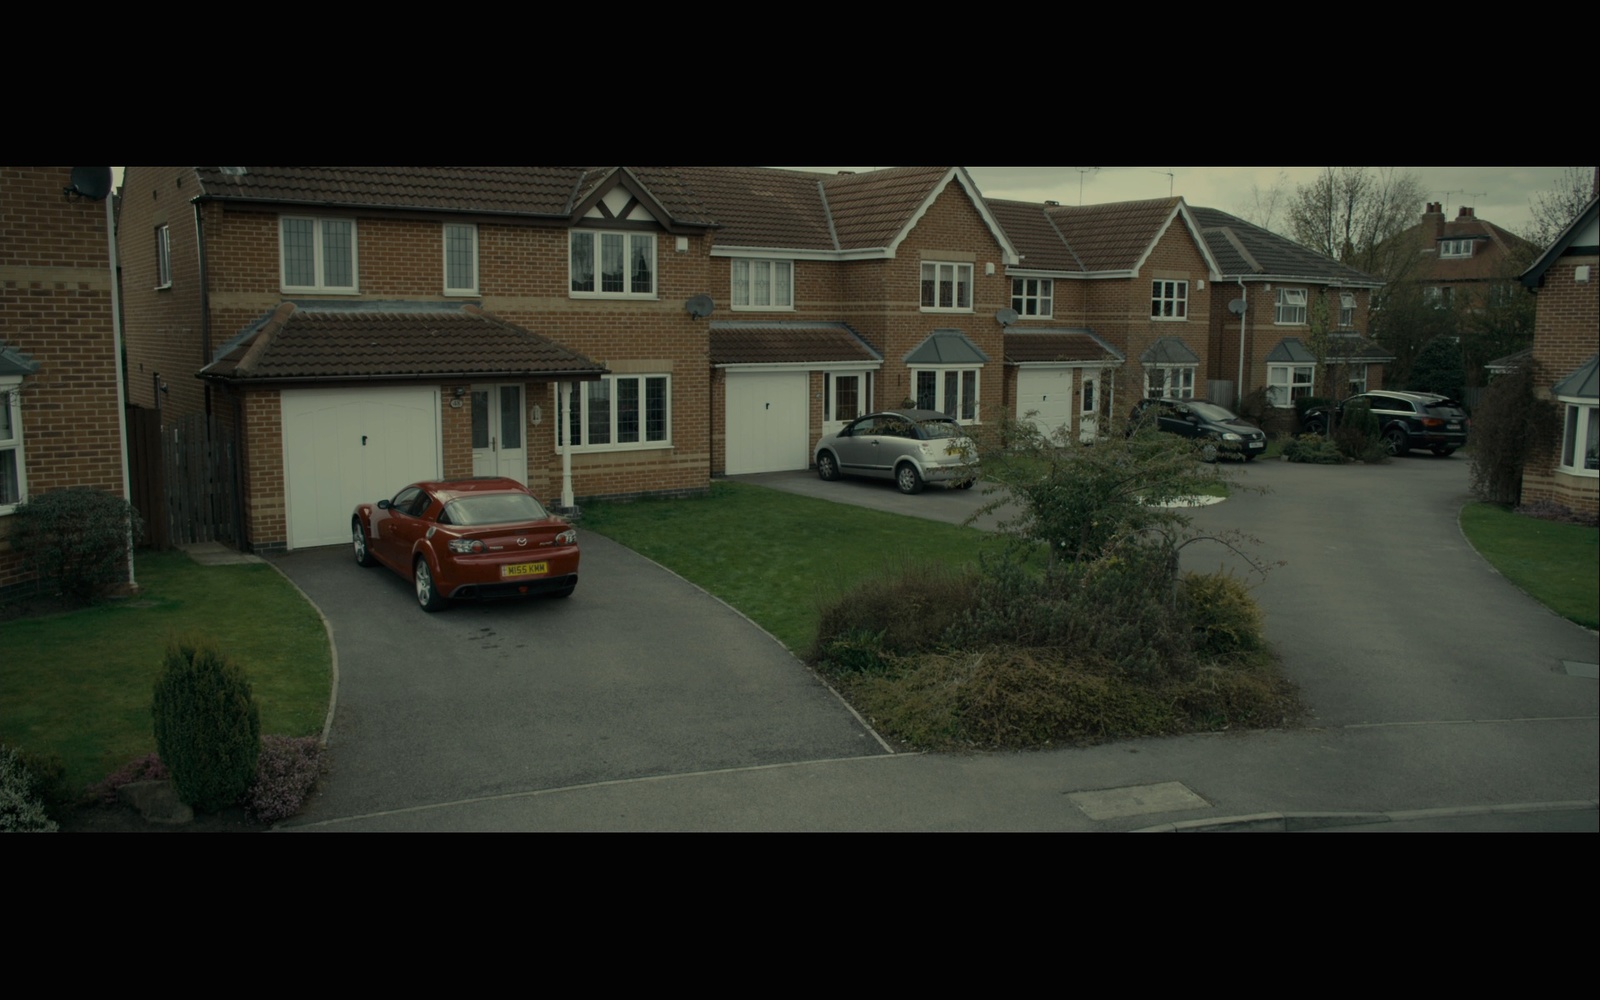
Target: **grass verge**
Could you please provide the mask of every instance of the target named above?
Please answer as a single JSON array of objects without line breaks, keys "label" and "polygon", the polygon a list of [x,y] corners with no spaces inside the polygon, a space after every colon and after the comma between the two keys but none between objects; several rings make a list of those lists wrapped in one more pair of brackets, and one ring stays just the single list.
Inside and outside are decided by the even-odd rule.
[{"label": "grass verge", "polygon": [[980,547],[994,538],[976,529],[850,506],[745,484],[714,482],[709,497],[586,505],[582,528],[607,536],[673,570],[743,612],[794,651],[805,651],[815,638],[822,605],[893,563],[910,558],[959,568],[976,562]]},{"label": "grass verge", "polygon": [[1502,574],[1553,611],[1574,622],[1592,629],[1600,628],[1600,530],[1577,525],[1556,523],[1516,514],[1493,504],[1477,503],[1463,508],[1460,520],[1462,530],[1474,548]]},{"label": "grass verge", "polygon": [[7,651],[0,665],[0,740],[38,754],[60,756],[71,788],[84,788],[132,759],[155,750],[151,712],[152,694],[169,637],[190,632],[209,634],[248,672],[259,707],[263,732],[293,736],[319,734],[331,691],[331,656],[324,629],[314,608],[272,568],[262,564],[201,567],[181,553],[140,553],[137,564],[141,595],[49,617],[13,620],[0,626],[0,647]]}]

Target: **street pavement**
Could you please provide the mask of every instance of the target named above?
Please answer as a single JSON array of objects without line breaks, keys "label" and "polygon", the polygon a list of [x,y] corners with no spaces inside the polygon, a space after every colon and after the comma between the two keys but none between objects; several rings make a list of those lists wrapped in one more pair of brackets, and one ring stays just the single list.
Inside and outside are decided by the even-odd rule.
[{"label": "street pavement", "polygon": [[[409,586],[385,570],[360,571],[343,551],[313,550],[274,559],[331,621],[340,668],[325,790],[287,828],[307,830],[1130,831],[1276,830],[1280,831],[1600,830],[1600,701],[1594,676],[1597,636],[1552,614],[1496,573],[1461,537],[1455,515],[1468,500],[1466,460],[1408,456],[1382,466],[1321,467],[1265,461],[1234,468],[1242,484],[1267,488],[1194,511],[1195,526],[1215,535],[1242,529],[1260,540],[1242,549],[1273,568],[1255,587],[1272,641],[1314,712],[1305,728],[1129,741],[1085,749],[964,755],[893,753],[801,663],[741,615],[642,557],[585,532],[583,582],[571,600],[459,606],[430,617],[414,607]],[[813,473],[776,473],[741,480],[851,504],[961,524],[987,498],[982,491],[932,489],[912,498],[878,482],[821,483]],[[1184,550],[1187,568],[1249,570],[1232,549],[1201,541]]]}]

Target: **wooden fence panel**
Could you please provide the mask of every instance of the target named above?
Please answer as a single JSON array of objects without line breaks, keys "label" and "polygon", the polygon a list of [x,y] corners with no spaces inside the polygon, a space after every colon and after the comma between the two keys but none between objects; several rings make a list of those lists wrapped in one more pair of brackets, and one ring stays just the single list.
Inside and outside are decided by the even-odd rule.
[{"label": "wooden fence panel", "polygon": [[236,447],[231,435],[221,422],[202,413],[179,418],[163,432],[163,477],[167,503],[169,532],[172,544],[211,541],[236,542]]},{"label": "wooden fence panel", "polygon": [[131,501],[144,522],[143,544],[158,549],[170,548],[172,544],[162,471],[162,443],[159,412],[153,410],[130,406],[126,408],[128,441],[129,477]]}]

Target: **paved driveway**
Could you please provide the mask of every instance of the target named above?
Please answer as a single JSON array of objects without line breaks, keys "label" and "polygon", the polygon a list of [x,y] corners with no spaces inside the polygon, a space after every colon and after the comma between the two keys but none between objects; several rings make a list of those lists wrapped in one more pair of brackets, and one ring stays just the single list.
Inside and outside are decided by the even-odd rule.
[{"label": "paved driveway", "polygon": [[457,605],[431,616],[417,608],[410,585],[384,568],[360,569],[344,547],[299,551],[274,560],[332,622],[340,673],[330,744],[332,772],[295,826],[421,807],[449,810],[451,803],[511,793],[632,778],[885,753],[878,741],[831,692],[774,640],[719,601],[641,557],[594,533],[583,533],[581,583],[572,599]]}]

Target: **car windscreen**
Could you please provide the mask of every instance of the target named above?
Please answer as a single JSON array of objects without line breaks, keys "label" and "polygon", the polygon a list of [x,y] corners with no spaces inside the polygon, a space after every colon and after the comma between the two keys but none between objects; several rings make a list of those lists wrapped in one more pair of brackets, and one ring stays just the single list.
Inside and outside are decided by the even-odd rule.
[{"label": "car windscreen", "polygon": [[1192,411],[1211,422],[1231,422],[1239,419],[1237,415],[1223,407],[1206,402],[1190,401],[1186,403]]},{"label": "car windscreen", "polygon": [[922,432],[922,436],[927,439],[940,439],[955,438],[963,436],[963,429],[958,423],[950,419],[927,419],[919,422],[918,426]]},{"label": "car windscreen", "polygon": [[530,495],[517,493],[469,496],[458,498],[447,504],[439,519],[443,523],[466,526],[501,524],[543,520],[549,516],[540,503]]},{"label": "car windscreen", "polygon": [[1457,419],[1466,415],[1460,403],[1452,399],[1440,400],[1426,404],[1426,411],[1431,415],[1444,418]]}]

